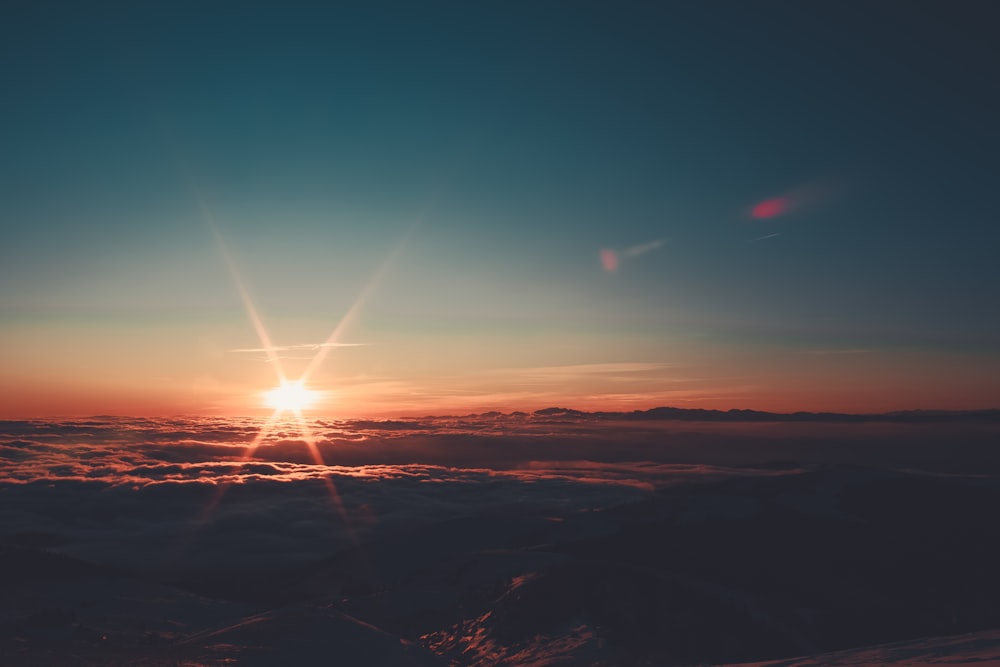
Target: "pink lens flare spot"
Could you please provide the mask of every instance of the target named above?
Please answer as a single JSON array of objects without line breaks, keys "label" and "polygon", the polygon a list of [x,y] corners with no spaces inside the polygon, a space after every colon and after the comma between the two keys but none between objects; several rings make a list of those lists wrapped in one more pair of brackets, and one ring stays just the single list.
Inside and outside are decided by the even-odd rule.
[{"label": "pink lens flare spot", "polygon": [[765,200],[759,203],[754,206],[751,211],[752,217],[756,219],[766,219],[776,217],[786,212],[788,208],[788,200],[784,197]]},{"label": "pink lens flare spot", "polygon": [[605,271],[612,272],[616,271],[618,267],[619,261],[618,253],[614,250],[610,249],[602,249],[600,253],[601,261],[603,267]]}]

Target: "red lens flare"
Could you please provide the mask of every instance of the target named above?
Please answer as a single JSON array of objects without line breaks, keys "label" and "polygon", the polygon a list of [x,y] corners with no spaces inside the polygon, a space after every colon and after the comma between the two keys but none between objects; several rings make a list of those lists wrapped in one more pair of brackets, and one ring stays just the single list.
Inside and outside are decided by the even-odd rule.
[{"label": "red lens flare", "polygon": [[604,271],[613,272],[617,270],[619,262],[618,254],[615,250],[607,249],[602,249],[600,253],[601,261]]},{"label": "red lens flare", "polygon": [[751,216],[756,219],[767,219],[776,217],[785,213],[788,209],[788,200],[784,196],[763,201],[755,205],[751,211]]}]

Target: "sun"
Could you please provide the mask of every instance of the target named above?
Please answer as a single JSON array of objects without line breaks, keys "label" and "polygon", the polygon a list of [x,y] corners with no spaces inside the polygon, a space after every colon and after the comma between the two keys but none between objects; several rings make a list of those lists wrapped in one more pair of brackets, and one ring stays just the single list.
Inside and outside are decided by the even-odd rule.
[{"label": "sun", "polygon": [[264,394],[266,403],[279,412],[299,412],[308,408],[317,402],[322,393],[305,387],[303,381],[291,381],[283,380],[280,385]]}]

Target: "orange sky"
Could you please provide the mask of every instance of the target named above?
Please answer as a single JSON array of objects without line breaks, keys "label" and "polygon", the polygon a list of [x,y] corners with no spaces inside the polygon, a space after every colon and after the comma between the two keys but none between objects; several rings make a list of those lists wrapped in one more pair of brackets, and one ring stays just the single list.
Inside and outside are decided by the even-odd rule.
[{"label": "orange sky", "polygon": [[[665,406],[786,411],[874,412],[907,409],[965,409],[997,407],[1000,394],[1000,363],[961,353],[935,353],[910,349],[852,349],[830,350],[760,344],[723,344],[681,338],[665,344],[658,336],[561,332],[512,333],[400,331],[361,324],[346,337],[359,345],[333,349],[308,384],[325,395],[309,412],[317,416],[383,416],[525,410],[559,406],[588,410],[629,410]],[[105,414],[138,415],[203,414],[238,415],[269,413],[261,393],[277,385],[277,375],[263,353],[236,351],[261,347],[248,323],[236,317],[228,320],[104,324],[92,322],[27,323],[2,329],[3,373],[0,377],[0,416],[8,418]],[[291,380],[300,376],[315,351],[291,348],[277,353],[284,372]],[[273,323],[276,345],[304,326],[293,320]]]}]

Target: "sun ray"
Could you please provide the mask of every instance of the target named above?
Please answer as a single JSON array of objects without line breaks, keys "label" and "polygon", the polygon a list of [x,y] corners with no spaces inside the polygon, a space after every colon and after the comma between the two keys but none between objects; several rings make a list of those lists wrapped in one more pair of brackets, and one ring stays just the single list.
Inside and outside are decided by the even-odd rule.
[{"label": "sun ray", "polygon": [[[247,445],[239,459],[241,465],[252,458],[255,451],[270,434],[278,420],[281,411],[276,409],[262,426],[252,441]],[[198,521],[198,526],[202,525],[210,519],[211,515],[221,502],[225,494],[234,482],[226,481],[217,485],[215,492],[200,515]]]},{"label": "sun ray", "polygon": [[[294,414],[302,437],[311,455],[315,465],[325,468],[326,464],[312,432],[300,411],[296,410]],[[355,542],[353,529],[342,500],[328,471],[323,476],[324,481],[331,499],[351,538]]]},{"label": "sun ray", "polygon": [[[335,508],[341,520],[344,532],[349,542],[359,555],[358,563],[363,569],[365,578],[373,585],[377,585],[378,579],[371,559],[367,554],[359,536],[338,492],[331,473],[327,469],[323,475],[324,484]],[[320,467],[325,468],[326,464],[312,431],[300,411],[295,411],[295,415],[300,431],[315,464]]]},{"label": "sun ray", "polygon": [[[265,394],[274,410],[248,445],[239,459],[240,463],[248,461],[272,432],[283,413],[293,413],[300,434],[315,465],[321,468],[323,481],[332,504],[341,520],[343,532],[355,548],[362,549],[353,525],[311,429],[301,411],[322,394],[306,388],[306,381],[322,364],[331,348],[339,346],[339,338],[343,332],[356,318],[359,311],[397,259],[424,217],[420,215],[384,260],[363,290],[329,335],[325,343],[318,345],[304,372],[295,380],[289,380],[283,369],[277,347],[273,343],[211,212],[187,170],[183,170],[188,179],[204,223],[210,231],[264,352],[278,379],[278,386]],[[239,471],[238,467],[234,472],[234,477],[218,485],[186,536],[182,536],[173,553],[173,561],[186,549],[217,510]],[[374,581],[375,577],[367,558],[363,558],[369,580]],[[170,557],[163,564],[171,562]]]},{"label": "sun ray", "polygon": [[408,230],[381,264],[371,279],[348,310],[334,328],[324,343],[319,346],[314,356],[300,377],[300,381],[304,383],[322,364],[331,348],[337,347],[338,339],[346,328],[353,322],[361,308],[387,273],[409,241],[420,222],[419,218]]},{"label": "sun ray", "polygon": [[190,189],[203,222],[211,233],[240,297],[247,315],[271,363],[280,383],[286,379],[280,364],[278,356],[267,331],[225,242],[207,202],[186,161],[179,152],[174,151],[174,158],[181,174]]},{"label": "sun ray", "polygon": [[[189,174],[184,170],[198,206],[203,221],[210,231],[261,345],[277,376],[278,386],[266,394],[274,410],[244,450],[239,460],[240,465],[252,458],[257,450],[272,432],[276,424],[285,412],[293,413],[300,434],[315,464],[324,470],[322,477],[330,499],[342,523],[343,529],[353,546],[359,546],[356,533],[311,429],[302,414],[302,409],[321,394],[306,388],[306,380],[311,373],[321,365],[331,347],[337,346],[337,339],[347,325],[355,318],[358,311],[400,253],[419,222],[415,223],[383,262],[374,276],[324,343],[318,347],[305,372],[296,381],[289,381],[281,365],[281,359],[264,324],[209,208]],[[187,534],[181,537],[163,565],[175,561],[209,522],[229,489],[235,483],[232,478],[217,486]],[[239,470],[238,466],[234,471],[235,476]]]},{"label": "sun ray", "polygon": [[280,383],[284,383],[286,379],[277,352],[242,279],[231,255],[218,229],[210,215],[207,211],[203,213],[206,224],[210,227],[217,246],[240,296],[247,314],[255,330],[269,362],[276,372]]}]

